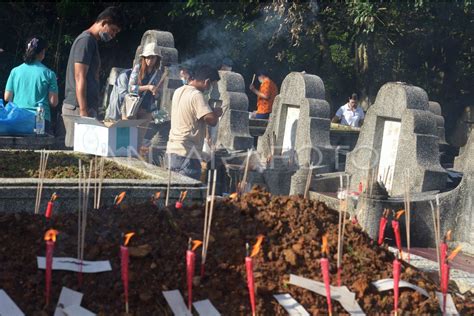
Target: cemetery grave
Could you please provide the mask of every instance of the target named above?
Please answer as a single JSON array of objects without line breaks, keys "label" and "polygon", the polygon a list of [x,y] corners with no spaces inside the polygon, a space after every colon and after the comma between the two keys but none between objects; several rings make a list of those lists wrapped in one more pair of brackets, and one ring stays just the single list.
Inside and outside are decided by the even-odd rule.
[{"label": "cemetery grave", "polygon": [[[0,154],[0,263],[0,315],[10,315],[6,304],[15,304],[27,315],[220,315],[338,315],[439,314],[474,315],[474,293],[471,287],[461,289],[453,279],[460,261],[461,241],[472,247],[474,221],[472,216],[473,186],[472,152],[474,147],[473,132],[453,166],[460,175],[459,182],[453,182],[443,161],[449,161],[441,105],[430,100],[424,89],[401,82],[391,82],[382,86],[360,129],[332,123],[324,83],[320,77],[304,72],[292,72],[285,77],[269,120],[249,119],[249,104],[244,76],[231,71],[219,71],[220,81],[209,90],[209,105],[224,109],[219,125],[210,129],[208,152],[214,158],[206,187],[200,182],[131,157],[129,148],[122,145],[121,157],[109,158],[60,151],[2,150]],[[144,33],[135,54],[135,63],[147,43],[156,42],[163,55],[161,67],[166,70],[162,92],[157,102],[161,110],[170,112],[172,93],[182,85],[179,77],[178,54],[171,32],[150,30]],[[157,120],[148,129],[153,135],[147,161],[162,164],[171,122]],[[410,264],[410,242],[413,247],[437,247],[437,262],[431,261],[430,274],[421,268],[425,258],[414,256]],[[71,306],[78,312],[57,311],[65,295],[73,295],[71,288],[82,298]],[[112,68],[102,101],[107,105],[112,87],[122,68]],[[3,148],[24,148],[22,140],[5,138]],[[53,148],[53,141],[45,138],[35,148]],[[455,241],[447,243],[448,229],[452,229]]]},{"label": "cemetery grave", "polygon": [[[24,151],[1,151],[0,158],[0,178],[38,178],[38,167],[40,160],[40,152],[26,150]],[[57,151],[50,154],[47,167],[44,178],[53,179],[78,178],[78,159],[81,159],[85,164],[89,164],[90,160],[95,156],[83,154]],[[104,177],[111,179],[149,179],[149,177],[118,165],[110,161],[106,161],[104,165]]]},{"label": "cemetery grave", "polygon": [[[84,260],[109,260],[113,270],[101,273],[83,273],[80,279],[78,273],[52,270],[51,303],[45,307],[45,271],[37,268],[36,257],[45,255],[43,236],[46,230],[52,228],[58,231],[53,257],[74,257],[78,242],[77,213],[55,213],[50,219],[25,213],[4,214],[0,215],[0,244],[2,245],[0,275],[2,287],[26,315],[44,315],[53,313],[62,286],[84,293],[81,306],[100,315],[125,315],[124,300],[119,251],[125,233],[135,232],[129,244],[129,315],[172,315],[161,292],[177,289],[186,297],[186,251],[189,239],[203,240],[204,205],[195,204],[177,209],[173,200],[167,208],[157,207],[156,197],[137,205],[128,205],[126,196],[121,204],[111,206],[111,201],[99,210],[89,212],[84,243]],[[287,292],[311,314],[328,314],[326,298],[289,283],[291,274],[322,282],[320,260],[323,256],[321,250],[323,237],[327,232],[329,269],[333,290],[337,284],[338,212],[326,208],[323,204],[298,197],[276,197],[255,187],[250,193],[217,201],[212,223],[204,278],[194,277],[193,301],[209,299],[220,313],[226,315],[251,314],[246,278],[245,261],[245,243],[254,244],[258,235],[263,235],[262,249],[253,259],[257,310],[259,315],[286,315],[285,311],[272,296]],[[343,244],[341,284],[354,293],[356,301],[365,314],[390,313],[394,306],[394,296],[391,290],[379,292],[371,282],[392,278],[394,257],[385,244],[380,248],[357,224],[346,222]],[[436,294],[439,286],[425,274],[405,262],[401,262],[401,279],[426,290],[428,297],[409,288],[400,288],[399,307],[402,311],[417,314],[430,314],[441,313]],[[451,283],[449,289],[459,313],[465,315],[474,313],[473,293],[459,295]],[[348,313],[333,297],[332,313]],[[201,249],[197,248],[195,276],[199,276]]]}]

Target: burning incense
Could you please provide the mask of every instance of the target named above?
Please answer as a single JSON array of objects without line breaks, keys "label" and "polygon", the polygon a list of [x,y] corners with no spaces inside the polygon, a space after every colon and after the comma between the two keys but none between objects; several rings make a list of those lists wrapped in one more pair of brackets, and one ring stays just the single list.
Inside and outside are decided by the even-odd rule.
[{"label": "burning incense", "polygon": [[176,209],[178,209],[182,208],[184,200],[185,199],[187,195],[187,191],[182,191],[181,193],[180,191],[180,196],[178,200],[179,201],[176,201],[175,205]]},{"label": "burning incense", "polygon": [[[441,235],[440,216],[440,207],[439,194],[437,194],[435,198],[436,202],[436,222],[438,229],[438,234],[437,239],[439,244],[441,241]],[[438,258],[440,265],[440,270],[441,270],[443,262],[441,259],[441,250],[439,247]]]},{"label": "burning incense", "polygon": [[398,316],[398,311],[399,291],[399,285],[401,268],[401,264],[397,256],[396,256],[393,262],[393,270],[394,290],[394,314]]},{"label": "burning incense", "polygon": [[251,80],[251,85],[255,84],[254,83],[254,79],[255,81],[256,74],[253,74],[252,81]]},{"label": "burning incense", "polygon": [[[167,207],[169,204],[170,186],[171,182],[171,168],[172,167],[168,166],[168,178],[167,189],[165,205]],[[170,157],[168,160],[170,164]]]},{"label": "burning incense", "polygon": [[306,183],[304,194],[304,198],[307,199],[308,197],[311,181],[313,175],[313,171],[314,167],[312,163],[311,164],[309,167]]},{"label": "burning incense", "polygon": [[202,275],[204,272],[204,268],[207,256],[208,247],[210,234],[210,230],[211,226],[214,207],[215,198],[216,180],[217,174],[217,170],[214,170],[213,175],[212,191],[211,196],[210,207],[208,211],[207,222],[205,229],[205,238],[203,247],[205,248],[203,254],[202,261],[202,265],[201,270],[202,268]]},{"label": "burning incense", "polygon": [[124,191],[119,194],[115,196],[114,201],[114,206],[117,207],[119,206],[125,197],[126,196],[126,192]]},{"label": "burning incense", "polygon": [[239,192],[241,194],[245,193],[245,192],[247,185],[247,181],[248,173],[250,158],[252,154],[252,149],[250,149],[247,153],[246,165],[245,166],[243,178],[240,185]]},{"label": "burning incense", "polygon": [[253,265],[253,257],[257,255],[261,247],[261,244],[264,238],[263,234],[257,237],[257,241],[252,250],[251,254],[249,256],[249,245],[250,244],[246,243],[246,256],[245,260],[247,279],[247,285],[249,290],[249,294],[252,312],[252,316],[256,315],[255,292],[254,282]]},{"label": "burning incense", "polygon": [[158,207],[158,204],[157,204],[161,196],[161,192],[160,191],[156,191],[154,195],[153,194],[151,198],[151,202],[154,206]]},{"label": "burning incense", "polygon": [[403,210],[401,210],[397,212],[394,220],[392,220],[392,226],[395,237],[396,244],[398,249],[400,253],[402,253],[402,249],[401,242],[399,224],[399,219],[401,215],[406,211]]},{"label": "burning incense", "polygon": [[82,212],[81,214],[82,206],[82,187],[81,189],[82,183],[82,161],[78,160],[78,212],[78,232],[77,253],[77,258],[80,259],[81,239],[81,224]]},{"label": "burning incense", "polygon": [[99,175],[98,194],[97,202],[95,206],[95,209],[99,209],[100,207],[101,196],[103,180],[104,180],[104,170],[105,158],[103,157],[102,156],[100,160]]},{"label": "burning incense", "polygon": [[328,310],[328,314],[332,316],[332,309],[331,296],[330,285],[329,264],[328,258],[329,254],[328,244],[327,241],[328,235],[327,233],[323,236],[322,247],[322,258],[320,259],[321,269],[325,286],[327,302]]},{"label": "burning incense", "polygon": [[405,192],[404,196],[405,212],[405,218],[406,234],[407,246],[408,260],[408,264],[410,261],[410,227],[411,215],[410,204],[409,183],[410,173],[409,169],[407,169],[405,175]]},{"label": "burning incense", "polygon": [[79,285],[82,286],[82,262],[84,257],[85,239],[85,234],[87,219],[87,213],[89,201],[89,196],[91,184],[93,161],[90,161],[90,165],[88,177],[86,178],[87,174],[85,166],[82,166],[82,162],[83,161],[79,160],[79,180],[78,187],[79,191],[78,206],[78,242],[77,257],[81,262],[80,266],[80,270],[78,276]]},{"label": "burning incense", "polygon": [[[343,188],[341,185],[340,189],[341,195],[340,193],[339,200],[339,205],[338,230],[338,234],[337,255],[337,278],[338,286],[340,286],[340,275],[342,268],[341,269],[341,264],[342,250],[341,252],[342,244],[342,240],[341,235],[343,234],[342,229],[342,224],[344,215],[342,214],[343,210],[343,201],[342,196],[343,198],[342,192]],[[340,178],[340,183],[342,183],[342,175]]]},{"label": "burning incense", "polygon": [[337,260],[337,282],[338,286],[341,286],[342,262],[343,252],[344,233],[345,231],[346,219],[347,206],[348,200],[347,201],[350,185],[350,179],[349,175],[346,175],[346,193],[341,196],[339,207],[339,214],[338,237]]},{"label": "burning incense", "polygon": [[[206,194],[205,207],[205,215],[203,233],[203,241],[206,242],[207,230],[208,211],[209,209],[209,196],[210,192],[211,178],[212,170],[208,170],[208,177]],[[204,260],[205,256],[205,246],[204,244],[202,248],[201,261],[201,278],[205,277],[204,276],[205,268],[205,264]]]},{"label": "burning incense", "polygon": [[188,308],[190,312],[192,309],[192,294],[193,280],[195,268],[195,251],[201,244],[202,246],[202,242],[198,240],[193,241],[192,238],[189,238],[188,245],[188,249],[186,253],[186,265],[187,277],[188,299]]},{"label": "burning incense", "polygon": [[442,303],[443,308],[442,313],[443,311],[443,316],[446,312],[446,298],[448,291],[450,275],[450,264],[449,266],[450,261],[452,261],[462,248],[462,246],[458,246],[445,260],[442,264],[441,276],[441,290],[443,297],[443,305]]},{"label": "burning incense", "polygon": [[58,196],[55,191],[51,197],[49,202],[48,203],[47,208],[45,212],[45,217],[48,219],[50,219],[52,215],[53,211],[53,208],[54,202],[58,197]]},{"label": "burning incense", "polygon": [[40,162],[38,172],[38,181],[36,197],[35,208],[35,214],[38,214],[39,212],[44,181],[46,168],[49,155],[44,149],[40,153]]},{"label": "burning incense", "polygon": [[93,205],[94,209],[96,209],[98,194],[97,190],[98,188],[97,184],[98,174],[98,158],[96,154],[94,157],[93,163],[94,167],[94,200]]},{"label": "burning incense", "polygon": [[435,239],[436,249],[437,258],[438,266],[438,272],[440,280],[441,280],[441,275],[442,263],[440,257],[440,252],[439,241],[440,243],[439,236],[439,227],[437,226],[437,222],[435,209],[433,205],[432,201],[430,201],[430,207],[431,205],[433,223]]},{"label": "burning incense", "polygon": [[384,211],[379,223],[379,228],[378,243],[379,247],[383,243],[384,239],[386,225],[388,221],[389,210],[388,209],[384,209]]},{"label": "burning incense", "polygon": [[441,263],[444,263],[448,254],[448,246],[447,242],[451,240],[451,230],[449,230],[443,237],[443,239],[440,246],[440,257]]},{"label": "burning incense", "polygon": [[120,246],[121,262],[121,278],[123,283],[124,289],[125,306],[125,310],[128,315],[129,312],[129,301],[128,297],[129,291],[128,292],[129,286],[129,253],[128,248],[127,246],[131,238],[135,233],[131,232],[126,234],[125,233],[125,237],[124,244]]},{"label": "burning incense", "polygon": [[56,235],[58,234],[58,230],[51,229],[46,232],[44,236],[44,240],[46,241],[46,289],[45,293],[46,299],[46,306],[48,306],[50,301],[50,293],[52,278],[52,268],[53,258],[54,244],[56,240]]}]

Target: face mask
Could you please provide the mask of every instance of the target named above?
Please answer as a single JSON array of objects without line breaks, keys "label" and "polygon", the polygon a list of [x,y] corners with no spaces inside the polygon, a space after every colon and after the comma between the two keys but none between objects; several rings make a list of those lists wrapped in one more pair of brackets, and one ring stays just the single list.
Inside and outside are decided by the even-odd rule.
[{"label": "face mask", "polygon": [[263,81],[262,79],[258,79],[258,80],[260,84],[264,82]]},{"label": "face mask", "polygon": [[99,34],[101,41],[105,42],[109,42],[112,38],[109,33],[105,32],[99,32]]},{"label": "face mask", "polygon": [[188,84],[188,80],[184,78],[181,78],[181,80],[183,84],[183,85],[187,85]]}]

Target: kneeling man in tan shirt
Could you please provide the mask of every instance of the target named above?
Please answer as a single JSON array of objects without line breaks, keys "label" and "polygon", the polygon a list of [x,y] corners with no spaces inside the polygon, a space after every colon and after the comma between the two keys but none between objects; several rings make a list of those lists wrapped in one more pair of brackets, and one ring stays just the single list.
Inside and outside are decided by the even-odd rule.
[{"label": "kneeling man in tan shirt", "polygon": [[171,128],[167,148],[168,168],[183,175],[199,180],[201,175],[201,160],[203,144],[205,136],[206,125],[214,126],[218,123],[218,119],[222,114],[222,110],[219,106],[213,109],[205,102],[203,92],[209,90],[213,82],[217,82],[220,78],[217,70],[206,65],[198,67],[193,73],[188,85],[185,85],[175,90],[172,101],[171,116]]}]

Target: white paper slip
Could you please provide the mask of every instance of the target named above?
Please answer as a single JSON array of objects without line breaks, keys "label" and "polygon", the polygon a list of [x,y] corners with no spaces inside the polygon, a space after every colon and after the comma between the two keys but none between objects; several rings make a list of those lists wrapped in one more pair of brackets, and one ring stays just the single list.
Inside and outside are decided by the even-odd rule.
[{"label": "white paper slip", "polygon": [[[290,278],[289,283],[309,290],[326,297],[326,292],[324,283],[291,274],[290,273]],[[345,286],[341,287],[330,286],[331,298],[338,300],[343,296],[348,296],[353,299],[355,298],[355,293],[350,292]]]},{"label": "white paper slip", "polygon": [[78,305],[72,305],[64,309],[65,314],[68,316],[95,316],[96,314],[91,312],[88,310]]},{"label": "white paper slip", "polygon": [[[459,314],[456,308],[451,295],[447,293],[446,298],[446,308],[445,315],[453,315],[458,316]],[[441,312],[443,309],[443,294],[440,292],[436,292],[436,294],[440,307]]]},{"label": "white paper slip", "polygon": [[[109,260],[101,261],[82,261],[76,258],[60,257],[54,257],[52,267],[53,270],[63,270],[77,272],[81,272],[81,263],[82,265],[82,273],[96,273],[108,271],[112,270]],[[46,262],[45,261],[45,257],[37,257],[37,264],[39,269],[45,269]]]},{"label": "white paper slip", "polygon": [[174,290],[170,291],[164,291],[162,292],[166,300],[172,311],[175,316],[192,316],[191,312],[188,309],[181,294],[180,294],[179,290]]},{"label": "white paper slip", "polygon": [[275,298],[283,308],[287,311],[290,316],[310,316],[310,314],[305,310],[303,306],[298,303],[291,295],[287,293],[288,294],[283,294],[273,295]]},{"label": "white paper slip", "polygon": [[[355,299],[355,293],[350,292],[346,286],[338,287],[334,286],[330,286],[331,298],[339,301],[346,311],[352,315],[365,315],[364,311],[360,307]],[[321,282],[290,274],[290,278],[289,283],[309,290],[326,297],[325,285]]]},{"label": "white paper slip", "polygon": [[202,300],[193,303],[194,308],[196,309],[199,315],[206,316],[219,316],[221,315],[218,311],[209,300]]},{"label": "white paper slip", "polygon": [[70,306],[76,305],[80,306],[81,302],[82,302],[83,294],[79,292],[70,289],[66,287],[62,287],[61,291],[57,306],[55,311],[54,316],[64,316],[68,315],[64,312],[64,309]]},{"label": "white paper slip", "polygon": [[[361,308],[357,302],[355,298],[355,296],[349,295],[340,295],[342,296],[338,299],[337,299],[344,309],[351,315],[365,315],[365,313]],[[348,293],[354,294],[347,289],[347,287],[344,288],[346,288]]]},{"label": "white paper slip", "polygon": [[3,316],[3,315],[8,316],[23,316],[25,315],[18,307],[14,302],[7,294],[4,290],[0,290],[0,315]]},{"label": "white paper slip", "polygon": [[[377,289],[380,292],[389,290],[393,290],[394,286],[394,280],[392,279],[384,279],[373,282],[372,283]],[[399,288],[410,288],[418,292],[427,297],[429,297],[429,295],[427,291],[417,286],[405,281],[401,280],[399,282]]]}]

